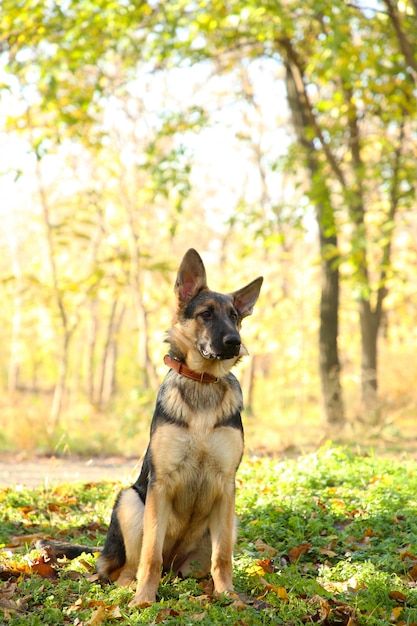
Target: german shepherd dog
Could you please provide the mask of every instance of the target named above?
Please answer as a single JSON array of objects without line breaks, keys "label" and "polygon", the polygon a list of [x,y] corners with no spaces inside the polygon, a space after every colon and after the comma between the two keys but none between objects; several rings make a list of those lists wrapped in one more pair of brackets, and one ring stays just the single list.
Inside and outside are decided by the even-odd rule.
[{"label": "german shepherd dog", "polygon": [[158,394],[150,431],[150,440],[139,477],[132,487],[122,491],[116,499],[105,544],[97,564],[97,571],[102,576],[126,586],[137,578],[136,593],[129,606],[146,606],[155,601],[162,568],[185,576],[191,574],[202,577],[211,572],[216,593],[233,592],[232,571],[232,555],[235,536],[235,475],[243,454],[242,395],[239,383],[230,370],[240,357],[247,353],[239,335],[242,319],[251,314],[258,298],[263,279],[259,277],[248,285],[230,294],[221,294],[208,289],[204,265],[198,253],[192,248],[185,255],[179,268],[174,289],[177,301],[177,307],[172,326],[166,335],[170,353],[163,359],[170,368]]},{"label": "german shepherd dog", "polygon": [[242,319],[251,314],[258,298],[263,279],[259,277],[245,287],[228,295],[208,290],[204,265],[198,253],[192,248],[185,255],[180,266],[175,284],[177,309],[166,340],[170,347],[164,362],[170,367],[158,394],[150,431],[150,440],[139,477],[133,486],[119,493],[115,503],[105,544],[97,563],[97,570],[101,577],[126,585],[137,579],[136,593],[129,606],[144,607],[155,601],[162,569],[185,575],[205,576],[211,571],[216,594],[233,592],[232,571],[232,555],[235,536],[235,475],[243,454],[242,395],[239,383],[230,370],[246,352],[239,335]]}]

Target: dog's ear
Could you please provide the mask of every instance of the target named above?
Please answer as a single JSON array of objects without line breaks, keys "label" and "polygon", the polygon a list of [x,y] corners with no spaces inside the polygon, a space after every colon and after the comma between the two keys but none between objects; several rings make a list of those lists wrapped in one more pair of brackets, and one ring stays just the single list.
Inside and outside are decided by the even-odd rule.
[{"label": "dog's ear", "polygon": [[205,268],[202,260],[197,251],[193,249],[189,249],[186,253],[179,268],[174,288],[175,295],[176,294],[180,304],[186,304],[202,290],[207,289],[206,274]]},{"label": "dog's ear", "polygon": [[241,318],[245,317],[252,314],[254,306],[258,298],[263,281],[263,277],[259,277],[245,287],[230,294],[233,300],[235,306]]}]

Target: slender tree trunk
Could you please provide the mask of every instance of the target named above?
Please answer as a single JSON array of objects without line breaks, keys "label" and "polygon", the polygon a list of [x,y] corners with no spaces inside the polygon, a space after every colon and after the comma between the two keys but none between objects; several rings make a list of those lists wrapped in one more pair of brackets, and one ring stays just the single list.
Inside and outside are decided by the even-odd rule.
[{"label": "slender tree trunk", "polygon": [[130,233],[130,254],[129,283],[138,326],[138,356],[139,366],[142,372],[144,385],[156,390],[158,388],[159,382],[155,367],[150,356],[149,347],[149,336],[148,313],[142,297],[141,286],[140,259],[140,250],[139,237],[135,220],[134,206],[127,192],[128,186],[125,181],[123,168],[121,163],[121,173],[120,186],[122,197],[124,198]]},{"label": "slender tree trunk", "polygon": [[286,65],[286,83],[288,100],[297,137],[300,144],[306,151],[311,183],[311,197],[314,201],[319,232],[322,280],[321,284],[319,346],[319,363],[323,403],[326,420],[329,425],[342,425],[345,420],[343,396],[340,375],[340,364],[338,350],[339,273],[334,256],[338,246],[336,227],[334,216],[330,201],[330,194],[323,176],[313,143],[309,138],[309,130],[311,126],[309,109],[300,69],[293,60],[289,59]]},{"label": "slender tree trunk", "polygon": [[[19,377],[22,354],[21,339],[23,308],[23,275],[19,256],[17,232],[19,228],[12,218],[7,234],[9,245],[14,281],[13,282],[13,305],[11,325],[11,331],[10,352],[8,368],[8,391],[13,394],[17,391],[19,383]],[[6,229],[8,223],[6,221]]]},{"label": "slender tree trunk", "polygon": [[337,249],[337,236],[326,236],[320,215],[318,219],[320,232],[321,268],[321,285],[319,343],[319,356],[321,387],[327,422],[331,425],[343,423],[345,418],[342,388],[340,378],[340,365],[338,353],[338,343],[339,325],[338,321],[339,299],[339,272],[333,261],[326,257],[326,251],[329,245]]},{"label": "slender tree trunk", "polygon": [[100,368],[98,386],[95,398],[95,404],[101,410],[109,400],[115,389],[115,370],[117,351],[117,334],[121,324],[125,309],[123,305],[119,307],[119,301],[116,297],[113,302],[107,329],[105,344],[103,350]]},{"label": "slender tree trunk", "polygon": [[43,183],[40,159],[38,156],[36,166],[36,174],[44,224],[47,246],[47,252],[51,275],[52,285],[52,292],[59,314],[61,326],[59,334],[60,336],[60,344],[58,348],[58,372],[50,414],[47,426],[47,430],[49,434],[53,434],[59,424],[63,405],[63,401],[65,393],[68,369],[69,347],[74,327],[70,328],[62,291],[59,286],[58,271],[55,254],[49,205],[46,192]]},{"label": "slender tree trunk", "polygon": [[378,332],[380,324],[380,316],[374,311],[372,311],[369,300],[362,299],[359,303],[359,310],[361,333],[361,351],[362,355],[361,368],[362,398],[365,405],[369,408],[373,405],[375,400],[378,386],[377,375],[378,368],[377,359],[377,344]]},{"label": "slender tree trunk", "polygon": [[[356,228],[356,236],[358,240],[358,278],[368,293],[360,298],[359,305],[359,312],[361,335],[361,369],[362,399],[368,418],[374,421],[378,419],[377,410],[378,370],[378,334],[382,319],[383,303],[386,296],[386,272],[390,263],[392,234],[388,236],[382,246],[382,257],[378,282],[379,286],[376,291],[376,303],[373,307],[370,297],[371,289],[370,285],[367,252],[367,242],[365,218],[365,205],[363,184],[364,166],[361,153],[361,139],[358,115],[352,89],[345,88],[344,93],[348,111],[348,122],[354,179],[354,184],[349,192],[353,198],[353,208],[351,212],[351,218]],[[389,212],[386,221],[392,233],[395,216],[398,208],[400,188],[400,174],[402,150],[404,135],[404,123],[406,112],[399,125],[399,132],[397,148],[393,154]]]},{"label": "slender tree trunk", "polygon": [[47,428],[49,434],[53,434],[59,424],[65,395],[68,369],[69,349],[71,333],[65,330],[62,345],[59,357],[57,381],[56,381],[53,398],[50,415]]},{"label": "slender tree trunk", "polygon": [[97,314],[98,302],[97,298],[93,298],[90,302],[90,314],[88,322],[86,341],[86,376],[85,387],[88,399],[93,406],[95,402],[95,396],[94,371],[95,373],[94,361],[96,348],[98,323]]},{"label": "slender tree trunk", "polygon": [[249,355],[247,365],[244,371],[242,383],[243,396],[244,396],[245,411],[247,415],[253,415],[253,398],[255,386],[256,359],[256,355]]}]

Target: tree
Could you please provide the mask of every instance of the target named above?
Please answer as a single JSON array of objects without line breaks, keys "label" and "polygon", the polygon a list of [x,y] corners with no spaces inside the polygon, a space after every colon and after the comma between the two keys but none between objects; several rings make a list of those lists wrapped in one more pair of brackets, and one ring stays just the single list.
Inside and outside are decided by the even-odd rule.
[{"label": "tree", "polygon": [[305,87],[304,77],[293,51],[289,47],[286,65],[286,85],[289,105],[291,110],[294,128],[300,145],[306,152],[307,167],[310,174],[310,190],[309,195],[315,207],[319,234],[319,242],[321,258],[321,274],[322,278],[320,303],[319,354],[320,375],[324,408],[326,419],[329,425],[343,424],[345,417],[340,374],[340,367],[338,347],[339,327],[339,269],[337,261],[338,251],[338,236],[330,189],[327,185],[320,159],[309,131],[311,126],[310,122],[312,113]]},{"label": "tree", "polygon": [[[249,58],[272,57],[286,64],[290,87],[298,80],[298,98],[304,98],[303,136],[297,135],[304,148],[307,140],[311,183],[310,197],[315,204],[322,249],[331,250],[332,260],[325,257],[323,267],[329,278],[324,281],[324,293],[333,293],[331,350],[322,357],[322,372],[338,374],[338,361],[335,338],[335,304],[337,300],[337,263],[345,266],[357,298],[361,332],[362,370],[362,396],[367,409],[372,410],[376,400],[377,380],[377,342],[390,265],[391,245],[397,210],[407,208],[406,194],[414,185],[410,170],[405,166],[404,137],[415,126],[416,106],[407,64],[412,68],[415,62],[408,40],[395,18],[398,9],[388,5],[391,22],[383,12],[362,10],[343,2],[298,4],[291,2],[272,7],[234,0],[227,2],[204,2],[196,9],[188,2],[181,3],[180,19],[167,11],[171,26],[181,24],[183,45],[174,47],[173,55],[196,60],[216,58],[220,67],[229,68],[235,57],[244,54]],[[350,251],[342,256],[338,250],[336,235],[343,232],[344,240],[348,234]],[[329,325],[324,315],[325,307],[322,300],[322,339],[327,336]],[[170,54],[165,41],[154,42],[161,56]],[[324,379],[325,397],[333,398],[334,386],[328,390],[329,379]],[[409,34],[414,28],[410,19],[406,25]],[[336,382],[336,399],[340,396],[340,383]],[[333,280],[333,291],[325,287]],[[327,360],[333,352],[333,364]],[[403,56],[398,55],[399,41]],[[380,230],[373,228],[376,221]]]},{"label": "tree", "polygon": [[[104,0],[93,2],[58,4],[6,2],[0,41],[11,76],[5,88],[20,92],[20,108],[9,118],[9,127],[27,135],[38,160],[71,140],[87,146],[91,154],[105,148],[107,136],[99,122],[107,102],[117,100],[130,79],[161,68],[196,66],[202,68],[209,64],[216,72],[231,75],[239,63],[267,59],[284,68],[296,140],[287,163],[300,182],[309,174],[305,194],[317,217],[323,277],[319,335],[322,384],[328,422],[343,420],[343,405],[339,375],[338,334],[339,276],[343,279],[342,287],[357,299],[361,334],[362,370],[362,394],[366,405],[372,409],[377,393],[377,346],[387,289],[394,286],[391,259],[393,238],[400,215],[408,211],[415,188],[412,139],[416,126],[415,71],[415,2],[398,5],[388,0],[383,3],[386,10],[365,9],[337,0],[331,4],[315,0],[266,5],[244,0],[155,2],[138,6]],[[180,213],[182,200],[187,196],[189,164],[177,137],[188,129],[198,128],[205,119],[205,113],[194,108],[180,111],[174,107],[158,117],[156,135],[150,137],[139,170],[147,172],[146,198],[139,203],[146,213],[153,204],[152,187],[158,197],[168,188],[173,208]],[[131,257],[146,266],[146,249],[138,239],[137,197],[122,205],[130,222]],[[135,295],[139,297],[142,268],[130,266],[128,272]],[[141,320],[146,323],[146,306],[142,308]]]}]

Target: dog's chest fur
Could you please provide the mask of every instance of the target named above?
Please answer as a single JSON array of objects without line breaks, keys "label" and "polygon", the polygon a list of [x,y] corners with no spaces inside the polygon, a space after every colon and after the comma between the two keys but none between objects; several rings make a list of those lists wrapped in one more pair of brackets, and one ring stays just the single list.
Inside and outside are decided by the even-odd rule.
[{"label": "dog's chest fur", "polygon": [[180,515],[189,515],[192,509],[193,515],[203,515],[208,514],[215,500],[224,490],[227,485],[233,486],[235,474],[243,452],[243,435],[240,417],[242,406],[242,397],[240,387],[235,377],[231,374],[219,383],[198,384],[170,372],[160,391],[153,426],[151,442],[151,453],[154,472],[153,481],[156,487],[160,485],[168,495],[173,505],[173,511]]}]

